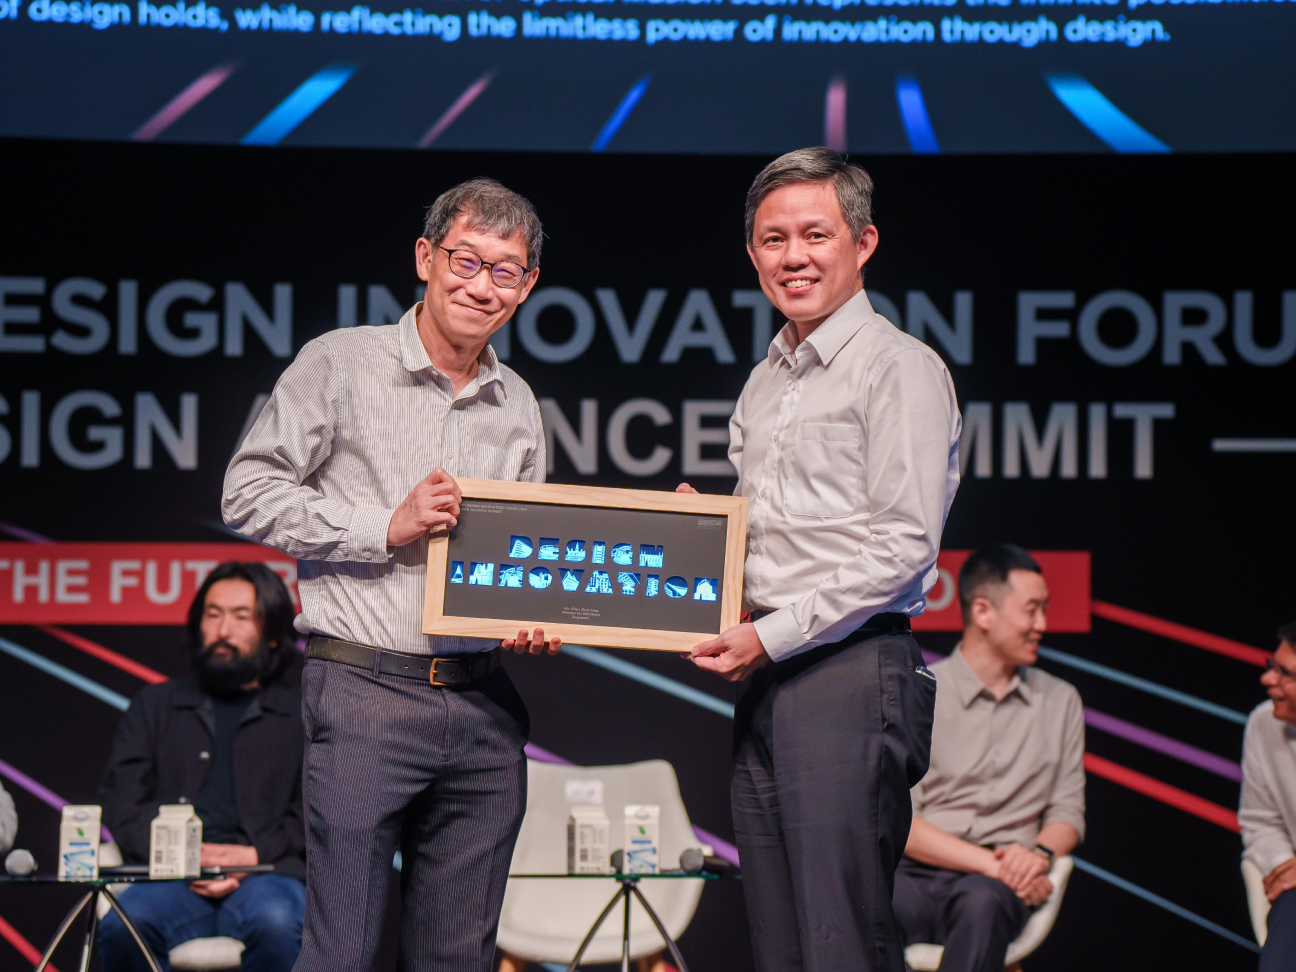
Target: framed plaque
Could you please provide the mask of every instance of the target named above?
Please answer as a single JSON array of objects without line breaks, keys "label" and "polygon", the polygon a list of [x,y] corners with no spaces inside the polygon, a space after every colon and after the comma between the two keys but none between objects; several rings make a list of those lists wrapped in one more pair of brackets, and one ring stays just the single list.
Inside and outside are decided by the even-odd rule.
[{"label": "framed plaque", "polygon": [[557,636],[570,643],[684,652],[739,622],[746,541],[747,499],[741,497],[610,488],[461,479],[462,511],[454,530],[430,538],[423,633],[494,638],[515,637],[520,629],[543,628],[546,638]]}]

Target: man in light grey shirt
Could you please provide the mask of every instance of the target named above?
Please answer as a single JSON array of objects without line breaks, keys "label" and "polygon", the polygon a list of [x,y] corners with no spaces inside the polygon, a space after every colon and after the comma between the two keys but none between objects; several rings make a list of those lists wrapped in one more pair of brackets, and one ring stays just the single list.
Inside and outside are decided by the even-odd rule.
[{"label": "man in light grey shirt", "polygon": [[958,577],[965,636],[950,657],[932,666],[938,683],[930,768],[912,792],[914,822],[896,879],[895,910],[907,944],[922,942],[944,945],[941,972],[1000,972],[1007,948],[1025,925],[1031,909],[1046,900],[1053,890],[1047,874],[1054,857],[1069,853],[1084,835],[1084,720],[1080,696],[1071,684],[1034,668],[1047,618],[1048,590],[1038,563],[1019,547],[1003,544],[977,549],[964,564]]},{"label": "man in light grey shirt", "polygon": [[5,790],[0,784],[0,854],[8,853],[16,838],[18,819],[12,798]]},{"label": "man in light grey shirt", "polygon": [[1245,731],[1243,751],[1243,779],[1238,820],[1241,827],[1245,856],[1264,873],[1264,890],[1271,903],[1268,919],[1268,933],[1261,955],[1259,972],[1289,972],[1296,969],[1296,886],[1296,621],[1279,630],[1279,646],[1261,680],[1270,698],[1251,712]]},{"label": "man in light grey shirt", "polygon": [[891,882],[910,828],[909,789],[926,771],[935,684],[909,631],[909,617],[921,614],[934,581],[941,534],[958,482],[959,412],[951,378],[939,355],[874,312],[863,289],[862,270],[879,243],[871,212],[872,182],[867,173],[827,148],[793,151],[766,166],[747,191],[747,247],[764,293],[788,320],[753,370],[733,414],[729,456],[740,474],[736,492],[750,501],[743,600],[754,617],[693,648],[694,664],[732,680],[753,677],[736,710],[732,803],[757,967],[760,972],[901,971],[904,959],[891,908]]},{"label": "man in light grey shirt", "polygon": [[[453,476],[540,482],[546,470],[545,440],[537,404],[528,386],[497,359],[487,339],[507,322],[537,281],[542,227],[531,203],[492,180],[477,179],[442,194],[431,208],[414,256],[426,296],[394,326],[340,329],[308,343],[287,370],[227,470],[222,508],[226,522],[243,534],[296,557],[302,608],[296,627],[310,637],[302,690],[306,735],[307,905],[299,972],[359,972],[375,965],[394,851],[402,851],[402,964],[415,969],[489,969],[509,863],[525,806],[527,711],[500,664],[499,642],[427,636],[421,633],[429,531],[455,526],[461,495]],[[561,647],[538,629],[502,643],[533,654]]]}]

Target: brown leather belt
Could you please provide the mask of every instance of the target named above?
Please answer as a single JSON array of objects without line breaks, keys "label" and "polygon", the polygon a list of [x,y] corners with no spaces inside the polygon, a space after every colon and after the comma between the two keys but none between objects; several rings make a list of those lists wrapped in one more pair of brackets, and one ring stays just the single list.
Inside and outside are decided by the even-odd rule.
[{"label": "brown leather belt", "polygon": [[427,656],[376,648],[339,639],[313,634],[308,641],[307,657],[336,662],[371,671],[428,681],[434,687],[464,687],[487,677],[501,666],[501,649],[470,654],[449,656]]}]

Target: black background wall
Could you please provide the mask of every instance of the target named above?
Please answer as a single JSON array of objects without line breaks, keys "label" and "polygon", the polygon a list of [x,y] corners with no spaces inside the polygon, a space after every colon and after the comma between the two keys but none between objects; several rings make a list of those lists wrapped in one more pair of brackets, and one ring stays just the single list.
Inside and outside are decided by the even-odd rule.
[{"label": "black background wall", "polygon": [[[765,158],[512,155],[159,146],[8,140],[0,145],[0,289],[7,288],[0,358],[0,517],[11,540],[228,542],[217,508],[224,468],[254,405],[305,341],[343,322],[385,323],[414,299],[413,248],[426,204],[466,176],[491,174],[535,201],[547,229],[542,275],[531,301],[555,301],[528,325],[516,320],[496,345],[566,427],[552,447],[552,481],[670,489],[684,477],[704,491],[730,491],[719,446],[685,427],[720,428],[764,341],[741,231],[743,191]],[[1293,617],[1291,454],[1217,451],[1212,440],[1296,436],[1291,400],[1296,314],[1290,228],[1296,209],[1289,156],[883,158],[862,158],[874,176],[881,245],[867,272],[869,293],[949,362],[966,420],[965,475],[944,536],[950,550],[1006,539],[1040,550],[1091,551],[1093,598],[1262,648],[1273,648],[1273,629]],[[728,840],[728,719],[568,656],[508,663],[532,711],[534,743],[585,765],[661,757],[674,763],[693,822]],[[1238,861],[1241,840],[1228,828],[1091,773],[1084,860],[1250,941]],[[1252,968],[1252,950],[1084,871],[1075,874],[1056,928],[1028,968]],[[72,802],[93,802],[119,711],[7,652],[0,652],[0,760]],[[1047,646],[1245,714],[1262,698],[1256,665],[1097,617],[1090,632],[1049,635]],[[1074,667],[1045,660],[1041,666],[1076,683],[1087,706],[1236,762],[1241,752],[1240,724]],[[682,946],[697,970],[752,967],[739,886],[711,886]],[[1236,808],[1237,782],[1116,735],[1090,728],[1090,752],[1226,808]],[[39,629],[8,589],[13,571],[0,566],[0,636],[128,697],[144,683]],[[168,675],[185,669],[176,626],[85,625],[68,629]],[[73,892],[0,886],[0,918],[39,948],[52,932]],[[21,816],[19,844],[54,862],[57,812],[7,777]],[[197,432],[171,448],[153,432],[150,462],[140,461],[141,394],[150,392],[182,439],[182,395],[197,395]],[[160,342],[147,329],[147,306],[161,287],[181,279],[210,286],[211,300],[171,305]],[[729,701],[736,691],[670,656],[617,651],[635,663]],[[121,354],[121,280],[138,281],[138,351]],[[241,284],[265,313],[236,355],[233,283]],[[99,405],[53,414],[70,393],[106,392],[122,411]],[[647,300],[641,357],[608,320],[632,330]],[[275,285],[291,285],[290,328],[274,312]],[[17,950],[0,944],[0,971],[29,967]],[[946,653],[957,635],[923,633],[923,648]],[[1060,333],[1029,341],[1031,313]],[[216,310],[212,323],[183,314]]]}]

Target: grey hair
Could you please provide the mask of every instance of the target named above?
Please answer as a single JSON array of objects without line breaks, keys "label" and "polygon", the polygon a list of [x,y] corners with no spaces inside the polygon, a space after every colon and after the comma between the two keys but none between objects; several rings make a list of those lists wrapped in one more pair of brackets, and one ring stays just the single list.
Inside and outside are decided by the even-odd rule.
[{"label": "grey hair", "polygon": [[467,213],[470,228],[504,238],[510,237],[521,228],[526,242],[528,268],[539,267],[543,233],[542,225],[535,208],[528,200],[491,178],[476,178],[462,183],[441,194],[430,207],[425,222],[423,237],[435,244],[441,244],[456,219]]},{"label": "grey hair", "polygon": [[855,241],[859,240],[867,227],[873,225],[871,205],[874,181],[862,167],[849,163],[843,155],[826,147],[812,147],[789,152],[770,163],[758,174],[747,192],[745,210],[745,228],[748,245],[753,242],[756,214],[760,205],[769,194],[782,187],[799,183],[829,181],[833,183],[841,211]]}]

